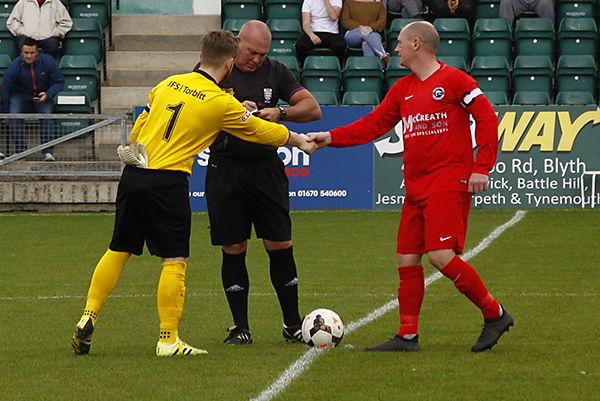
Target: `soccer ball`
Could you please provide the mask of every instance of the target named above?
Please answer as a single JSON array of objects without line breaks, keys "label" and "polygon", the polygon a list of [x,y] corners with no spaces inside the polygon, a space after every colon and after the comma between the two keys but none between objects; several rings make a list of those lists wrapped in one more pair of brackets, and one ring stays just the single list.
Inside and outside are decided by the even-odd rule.
[{"label": "soccer ball", "polygon": [[302,325],[302,335],[305,342],[310,346],[317,348],[336,347],[341,341],[344,334],[344,326],[342,321],[338,314],[328,309],[316,309],[305,316]]}]

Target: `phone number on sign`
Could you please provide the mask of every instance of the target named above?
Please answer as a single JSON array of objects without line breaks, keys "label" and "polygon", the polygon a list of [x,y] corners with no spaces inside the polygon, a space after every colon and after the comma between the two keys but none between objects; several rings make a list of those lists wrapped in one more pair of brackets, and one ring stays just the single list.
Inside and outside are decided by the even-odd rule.
[{"label": "phone number on sign", "polygon": [[305,190],[290,191],[290,197],[347,197],[347,190],[317,190],[307,189]]}]

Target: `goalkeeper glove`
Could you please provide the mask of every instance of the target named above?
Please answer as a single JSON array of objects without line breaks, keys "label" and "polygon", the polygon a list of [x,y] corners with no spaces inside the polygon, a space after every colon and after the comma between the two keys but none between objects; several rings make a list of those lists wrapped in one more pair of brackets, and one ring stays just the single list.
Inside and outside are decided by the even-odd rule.
[{"label": "goalkeeper glove", "polygon": [[141,168],[148,168],[148,157],[147,152],[145,146],[139,142],[135,142],[130,145],[124,146],[120,145],[117,150],[117,154],[122,162],[128,165],[132,165]]}]

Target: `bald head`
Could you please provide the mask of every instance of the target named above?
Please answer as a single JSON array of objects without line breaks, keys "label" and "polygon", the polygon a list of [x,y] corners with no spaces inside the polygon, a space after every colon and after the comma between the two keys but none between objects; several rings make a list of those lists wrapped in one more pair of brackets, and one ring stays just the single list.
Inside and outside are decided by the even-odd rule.
[{"label": "bald head", "polygon": [[256,40],[261,42],[266,43],[270,46],[271,38],[271,33],[268,27],[264,22],[257,20],[250,20],[243,24],[239,32],[238,37],[240,41],[249,40]]},{"label": "bald head", "polygon": [[433,24],[425,21],[415,21],[405,26],[402,30],[406,34],[406,38],[410,40],[415,39],[419,39],[421,42],[424,49],[429,53],[436,54],[439,47],[440,39],[437,31]]}]

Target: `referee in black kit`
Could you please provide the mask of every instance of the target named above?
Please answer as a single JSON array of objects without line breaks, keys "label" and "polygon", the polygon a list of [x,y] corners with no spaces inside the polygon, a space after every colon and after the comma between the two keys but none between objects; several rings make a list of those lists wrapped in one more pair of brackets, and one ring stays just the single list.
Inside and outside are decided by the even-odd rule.
[{"label": "referee in black kit", "polygon": [[[232,313],[234,324],[223,343],[233,345],[248,344],[253,342],[248,320],[248,305],[249,279],[245,262],[247,246],[253,224],[257,237],[262,238],[270,260],[270,277],[278,297],[283,316],[283,337],[289,341],[302,342],[301,329],[301,318],[298,311],[298,281],[291,237],[291,220],[289,214],[289,184],[284,167],[275,147],[255,144],[239,139],[223,131],[211,147],[206,180],[206,196],[210,221],[212,244],[222,246],[222,283]],[[321,111],[318,103],[312,94],[301,85],[289,69],[280,63],[267,57],[271,42],[271,34],[267,25],[260,21],[252,20],[243,25],[238,36],[239,50],[231,76],[219,84],[225,91],[229,91],[248,109],[264,120],[275,122],[285,121],[306,122],[321,119]],[[280,98],[289,103],[290,107],[277,107]]]}]

